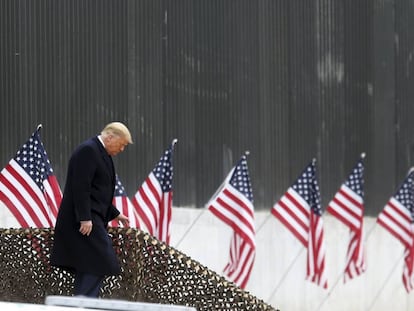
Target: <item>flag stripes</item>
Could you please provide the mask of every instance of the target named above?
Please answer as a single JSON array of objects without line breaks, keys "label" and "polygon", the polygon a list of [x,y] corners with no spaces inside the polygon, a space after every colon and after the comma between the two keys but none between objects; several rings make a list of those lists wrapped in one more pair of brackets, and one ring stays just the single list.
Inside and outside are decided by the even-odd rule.
[{"label": "flag stripes", "polygon": [[59,205],[61,201],[62,195],[61,191],[48,159],[39,135],[40,125],[29,139],[18,151],[15,157],[11,159],[7,165],[0,173],[0,199],[8,208],[22,227],[53,227],[55,223]]},{"label": "flag stripes", "polygon": [[154,236],[160,240],[169,244],[170,238],[170,228],[172,216],[172,202],[173,198],[172,183],[173,172],[172,157],[173,148],[177,140],[175,139],[164,153],[155,167],[150,173],[141,186],[137,191],[132,200],[135,209],[141,223],[143,223],[150,234]]},{"label": "flag stripes", "polygon": [[363,199],[354,192],[346,185],[342,185],[339,191],[330,203],[327,210],[334,216],[342,222],[353,230],[357,230],[361,228],[361,220],[363,217],[364,204]]},{"label": "flag stripes", "polygon": [[404,262],[402,278],[403,283],[407,292],[411,292],[414,288],[414,227],[411,228],[412,232],[412,244],[405,248],[404,255]]},{"label": "flag stripes", "polygon": [[168,244],[170,240],[170,229],[172,217],[172,202],[173,194],[170,190],[170,192],[163,192],[160,204],[160,210],[159,223],[158,228],[157,235],[161,241],[166,241]]},{"label": "flag stripes", "polygon": [[158,221],[160,217],[160,211],[159,206],[161,201],[162,195],[162,191],[161,187],[158,182],[153,173],[151,172],[133,198],[132,202],[141,220],[145,225],[147,229],[149,234],[156,236]]},{"label": "flag stripes", "polygon": [[366,270],[363,235],[364,198],[363,186],[364,182],[363,175],[364,169],[363,160],[365,157],[365,153],[363,153],[353,169],[332,200],[328,205],[327,210],[330,213],[336,218],[349,227],[350,233],[350,238],[347,250],[346,265],[344,273],[344,282],[345,282],[361,274]]},{"label": "flag stripes", "polygon": [[254,264],[255,254],[255,248],[243,238],[239,236],[236,232],[234,232],[232,238],[230,245],[230,250],[229,261],[225,267],[223,271],[228,277],[232,281],[237,284],[242,288],[245,288],[249,279],[250,274]]},{"label": "flag stripes", "polygon": [[346,266],[344,274],[344,280],[345,282],[361,274],[366,271],[365,257],[363,245],[363,236],[362,232],[356,232],[350,229],[350,241],[348,245],[346,262]]},{"label": "flag stripes", "polygon": [[[58,182],[54,175],[39,135],[39,128],[23,146],[0,173],[0,199],[11,212],[22,227],[54,227],[62,195]],[[255,260],[256,251],[253,198],[248,174],[246,157],[243,156],[208,203],[208,208],[214,215],[233,229],[233,234],[230,241],[229,259],[223,271],[229,279],[243,288],[247,285]],[[327,289],[328,284],[325,272],[325,253],[324,232],[316,174],[315,161],[313,161],[296,181],[272,207],[271,212],[296,238],[308,251],[307,256],[306,279]],[[142,222],[151,234],[169,244],[171,227],[173,194],[172,187],[172,158],[173,142],[130,201],[126,193],[114,194],[113,203],[120,211],[129,218],[131,227],[139,229]],[[347,253],[344,280],[349,280],[365,271],[365,260],[363,236],[364,201],[362,188],[363,182],[363,164],[361,159],[348,179],[339,189],[329,204],[326,210],[351,229]],[[402,281],[407,292],[413,291],[414,285],[414,171],[411,170],[396,194],[390,198],[377,218],[377,222],[404,245],[404,262]],[[112,226],[119,225],[111,221]]]},{"label": "flag stripes", "polygon": [[377,223],[379,224],[402,243],[405,249],[404,252],[404,263],[402,279],[406,291],[409,292],[414,289],[414,210],[414,171],[412,168],[403,182],[394,195],[389,199],[384,208],[377,218]]},{"label": "flag stripes", "polygon": [[411,217],[410,210],[393,197],[391,197],[378,217],[377,222],[396,238],[405,246],[408,247],[411,243],[412,239],[411,232]]},{"label": "flag stripes", "polygon": [[[124,215],[128,217],[129,223],[129,227],[134,228],[140,228],[138,219],[133,206],[130,200],[127,195],[126,191],[119,178],[116,174],[116,180],[113,200],[112,204]],[[119,225],[123,226],[116,220],[112,220],[109,224],[113,227],[118,227]]]},{"label": "flag stripes", "polygon": [[290,187],[287,191],[271,210],[271,213],[285,225],[294,235],[302,244],[305,248],[308,246],[309,227],[309,223],[310,211],[309,206],[305,200],[293,189]]},{"label": "flag stripes", "polygon": [[233,229],[233,235],[230,243],[229,260],[223,271],[229,279],[237,284],[242,288],[246,286],[254,263],[256,243],[255,242],[254,216],[253,197],[250,180],[248,172],[246,156],[244,154],[225,179],[225,180],[207,204],[209,210],[217,217]]},{"label": "flag stripes", "polygon": [[60,187],[58,182],[56,176],[50,174],[49,178],[43,181],[43,185],[45,190],[45,194],[47,205],[48,206],[49,206],[50,211],[49,215],[51,219],[53,224],[55,224],[60,204],[62,199],[62,195]]},{"label": "flag stripes", "polygon": [[[26,172],[12,159],[6,167],[2,170],[0,178],[0,188],[2,201],[6,203],[6,205],[15,216],[22,227],[49,227],[53,225],[45,209],[46,201],[43,195],[31,179],[26,176]],[[39,208],[31,208],[35,206]]]},{"label": "flag stripes", "polygon": [[304,170],[294,183],[285,193],[279,201],[272,208],[271,212],[282,224],[286,226],[293,235],[300,241],[303,246],[307,248],[307,272],[306,279],[317,284],[327,289],[328,285],[325,269],[325,249],[323,223],[321,213],[319,188],[316,177],[316,160],[313,160]]},{"label": "flag stripes", "polygon": [[321,217],[315,213],[310,213],[310,227],[308,244],[307,265],[307,279],[319,285],[326,289],[328,287],[327,278],[325,272],[325,252],[326,252],[324,240],[323,222]]},{"label": "flag stripes", "polygon": [[232,227],[235,232],[253,246],[255,243],[255,231],[253,222],[254,216],[250,201],[246,198],[239,195],[234,187],[229,184],[226,189],[224,189],[219,197],[217,197],[215,201],[210,203],[209,210],[216,216],[228,225]]}]

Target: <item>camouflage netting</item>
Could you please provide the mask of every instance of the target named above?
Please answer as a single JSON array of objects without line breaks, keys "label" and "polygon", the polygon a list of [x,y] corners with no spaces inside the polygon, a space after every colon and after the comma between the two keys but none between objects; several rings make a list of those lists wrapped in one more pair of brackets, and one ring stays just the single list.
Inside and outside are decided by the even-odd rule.
[{"label": "camouflage netting", "polygon": [[[271,306],[265,303],[182,253],[139,230],[122,228],[110,228],[109,232],[113,240],[113,244],[121,263],[122,271],[120,276],[106,278],[102,290],[101,297],[114,299],[191,306],[201,311],[224,310],[228,311],[237,310],[276,310]],[[60,269],[49,266],[49,254],[53,241],[53,229],[33,229],[0,229],[0,267],[1,271],[0,286],[0,300],[42,304],[47,295],[63,295],[68,296],[72,295],[73,275]]]}]

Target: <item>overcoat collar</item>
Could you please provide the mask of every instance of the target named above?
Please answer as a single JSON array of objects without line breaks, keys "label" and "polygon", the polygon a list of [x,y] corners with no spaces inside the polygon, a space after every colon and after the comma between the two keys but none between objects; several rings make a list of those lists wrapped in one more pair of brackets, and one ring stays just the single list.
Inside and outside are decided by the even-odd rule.
[{"label": "overcoat collar", "polygon": [[108,153],[99,139],[96,135],[93,139],[94,141],[97,145],[104,160],[107,165],[112,177],[112,179],[115,173],[113,162],[111,157]]}]

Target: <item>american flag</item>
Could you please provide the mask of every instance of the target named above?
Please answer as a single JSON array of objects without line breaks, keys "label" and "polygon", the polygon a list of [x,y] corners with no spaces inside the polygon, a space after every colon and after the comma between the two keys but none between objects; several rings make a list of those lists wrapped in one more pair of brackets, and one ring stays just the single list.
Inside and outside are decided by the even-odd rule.
[{"label": "american flag", "polygon": [[[124,187],[119,178],[116,174],[116,181],[113,200],[113,205],[124,215],[128,217],[129,221],[129,227],[134,228],[139,228],[139,222],[137,216],[134,211],[134,207],[128,197]],[[118,227],[120,223],[116,220],[114,220],[109,223],[113,227]]]},{"label": "american flag", "polygon": [[364,196],[363,188],[364,180],[363,176],[364,168],[363,160],[366,155],[363,153],[345,183],[341,185],[340,189],[335,195],[333,199],[329,204],[327,210],[330,213],[350,228],[350,241],[348,245],[347,256],[347,262],[344,274],[344,282],[363,273],[366,269],[363,237]]},{"label": "american flag", "polygon": [[237,284],[242,288],[245,288],[250,276],[255,257],[255,239],[254,216],[253,198],[252,189],[248,172],[246,156],[244,154],[237,164],[231,171],[219,189],[207,204],[209,210],[216,216],[234,230],[230,247],[230,256],[228,264],[224,267],[224,272],[230,280]]},{"label": "american flag", "polygon": [[39,125],[37,129],[31,136],[27,142],[17,151],[17,153],[0,173],[0,200],[6,205],[22,227],[26,228],[31,227],[53,227],[55,223],[58,210],[62,197],[62,193],[56,178],[53,174],[53,171],[39,134],[41,126]]},{"label": "american flag", "polygon": [[316,175],[316,160],[313,160],[305,169],[296,181],[273,207],[271,213],[284,224],[307,249],[307,279],[315,283],[324,288],[328,287],[327,279],[325,271],[325,253],[324,234],[322,217],[322,212],[320,204],[320,195]]},{"label": "american flag", "polygon": [[165,243],[169,244],[170,240],[170,228],[172,213],[172,203],[173,193],[172,184],[173,174],[172,155],[174,146],[177,141],[176,138],[164,153],[155,167],[138,190],[132,200],[132,202],[139,216],[140,223],[145,225],[149,233]]},{"label": "american flag", "polygon": [[414,170],[411,169],[401,186],[389,200],[380,214],[377,219],[378,223],[402,243],[405,248],[405,258],[402,278],[405,289],[409,292],[414,289],[414,229],[413,225],[414,221]]}]

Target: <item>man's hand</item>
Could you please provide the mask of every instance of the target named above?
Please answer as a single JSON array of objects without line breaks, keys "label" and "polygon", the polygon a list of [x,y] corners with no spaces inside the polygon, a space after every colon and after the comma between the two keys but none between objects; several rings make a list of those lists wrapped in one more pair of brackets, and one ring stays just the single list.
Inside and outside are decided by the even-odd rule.
[{"label": "man's hand", "polygon": [[128,227],[129,225],[129,221],[128,217],[127,217],[124,215],[122,214],[120,214],[115,218],[122,223],[124,227]]},{"label": "man's hand", "polygon": [[92,230],[92,221],[90,220],[86,221],[80,221],[80,227],[79,232],[83,235],[89,236]]}]

